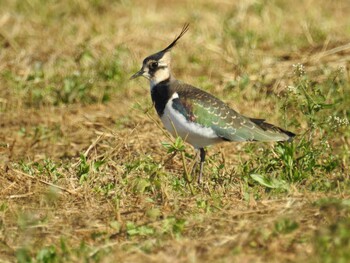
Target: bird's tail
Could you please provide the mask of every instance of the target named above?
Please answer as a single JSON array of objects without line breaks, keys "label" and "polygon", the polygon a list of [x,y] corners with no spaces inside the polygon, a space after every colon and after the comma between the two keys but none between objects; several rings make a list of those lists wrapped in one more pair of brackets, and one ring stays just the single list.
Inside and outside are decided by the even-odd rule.
[{"label": "bird's tail", "polygon": [[264,131],[268,133],[271,133],[271,135],[275,134],[276,136],[276,141],[292,141],[293,139],[296,135],[294,133],[281,128],[273,125],[269,123],[266,123],[264,119],[259,119],[249,118],[249,119]]}]

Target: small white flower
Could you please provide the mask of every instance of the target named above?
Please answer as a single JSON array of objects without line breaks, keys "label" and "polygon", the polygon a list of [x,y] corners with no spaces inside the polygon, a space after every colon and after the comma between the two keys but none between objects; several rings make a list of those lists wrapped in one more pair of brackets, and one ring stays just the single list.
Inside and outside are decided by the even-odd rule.
[{"label": "small white flower", "polygon": [[287,88],[288,92],[296,94],[297,92],[297,88],[293,86],[289,86],[291,85],[287,86]]},{"label": "small white flower", "polygon": [[326,121],[328,121],[326,122],[333,126],[333,129],[336,129],[344,126],[348,126],[349,125],[349,121],[346,117],[342,118],[338,116],[329,116]]},{"label": "small white flower", "polygon": [[294,74],[298,76],[299,77],[305,75],[305,68],[303,64],[299,63],[295,64],[293,64],[294,72]]}]

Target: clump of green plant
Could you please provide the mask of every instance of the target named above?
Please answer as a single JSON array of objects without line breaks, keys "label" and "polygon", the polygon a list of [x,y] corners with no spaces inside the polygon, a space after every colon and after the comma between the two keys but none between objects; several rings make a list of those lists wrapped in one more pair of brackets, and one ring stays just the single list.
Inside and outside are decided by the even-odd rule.
[{"label": "clump of green plant", "polygon": [[315,240],[315,247],[318,257],[324,262],[334,262],[335,259],[338,262],[348,262],[350,259],[350,224],[348,219],[343,221],[339,222],[328,227],[328,228],[324,229],[317,234]]},{"label": "clump of green plant", "polygon": [[350,259],[350,222],[348,216],[350,212],[350,204],[349,200],[330,199],[324,198],[316,202],[315,205],[320,207],[321,213],[325,214],[326,218],[329,223],[328,225],[321,228],[316,231],[313,237],[313,244],[317,262],[348,262]]},{"label": "clump of green plant", "polygon": [[144,156],[124,164],[125,172],[122,179],[124,183],[130,187],[132,192],[139,195],[146,194],[161,194],[162,184],[166,183],[165,175],[162,164],[159,163],[153,160],[151,156]]},{"label": "clump of green plant", "polygon": [[347,117],[348,113],[347,110],[339,111],[338,107],[342,108],[342,99],[344,81],[341,69],[337,69],[328,76],[327,80],[319,82],[311,79],[307,74],[303,65],[298,64],[294,66],[294,74],[293,85],[288,86],[288,90],[285,94],[285,99],[282,108],[285,114],[285,121],[288,127],[294,126],[298,134],[293,142],[283,142],[275,144],[273,148],[262,148],[262,154],[255,155],[253,161],[245,162],[243,170],[250,175],[250,180],[264,186],[269,189],[280,189],[289,190],[288,184],[308,185],[311,189],[328,188],[332,188],[325,174],[337,170],[341,161],[336,151],[332,146],[330,141],[342,136],[342,132],[349,124]]}]

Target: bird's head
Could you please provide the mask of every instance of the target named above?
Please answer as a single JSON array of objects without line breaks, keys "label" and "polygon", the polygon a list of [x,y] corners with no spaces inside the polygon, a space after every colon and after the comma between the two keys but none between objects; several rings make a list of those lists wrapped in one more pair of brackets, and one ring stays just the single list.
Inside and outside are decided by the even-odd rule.
[{"label": "bird's head", "polygon": [[151,81],[151,86],[154,86],[161,82],[170,78],[171,76],[170,66],[171,62],[171,58],[170,53],[171,49],[175,46],[177,41],[188,31],[189,24],[185,24],[181,32],[169,46],[162,50],[145,58],[143,61],[142,68],[129,78],[132,79],[142,76],[146,78]]}]

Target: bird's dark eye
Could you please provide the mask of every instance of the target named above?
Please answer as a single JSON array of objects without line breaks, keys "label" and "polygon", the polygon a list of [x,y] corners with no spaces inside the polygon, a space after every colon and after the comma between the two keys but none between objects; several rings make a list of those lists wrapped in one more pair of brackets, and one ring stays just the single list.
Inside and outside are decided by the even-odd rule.
[{"label": "bird's dark eye", "polygon": [[158,62],[152,62],[149,64],[149,68],[152,70],[156,69],[158,66]]}]

